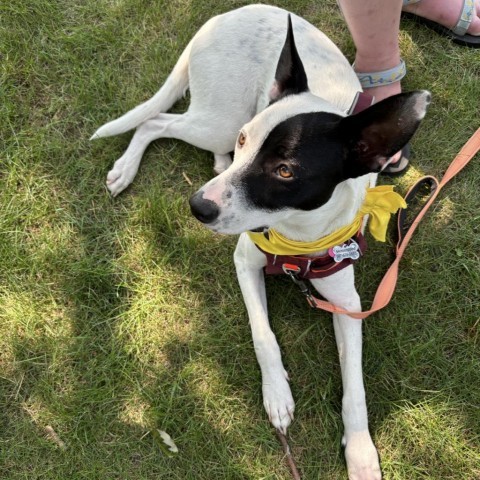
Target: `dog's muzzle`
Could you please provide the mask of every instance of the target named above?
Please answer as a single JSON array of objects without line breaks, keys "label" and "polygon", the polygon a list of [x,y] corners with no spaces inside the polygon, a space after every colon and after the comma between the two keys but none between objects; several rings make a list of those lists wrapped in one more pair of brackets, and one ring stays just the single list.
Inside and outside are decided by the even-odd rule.
[{"label": "dog's muzzle", "polygon": [[220,210],[216,203],[210,200],[203,198],[203,191],[200,191],[196,193],[190,198],[189,202],[192,214],[201,222],[205,224],[209,224],[215,221],[218,217],[220,213]]}]

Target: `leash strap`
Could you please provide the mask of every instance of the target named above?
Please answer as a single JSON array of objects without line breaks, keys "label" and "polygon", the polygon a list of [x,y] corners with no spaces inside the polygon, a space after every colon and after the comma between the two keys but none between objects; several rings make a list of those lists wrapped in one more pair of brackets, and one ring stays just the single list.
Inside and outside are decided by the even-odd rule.
[{"label": "leash strap", "polygon": [[[407,192],[405,199],[407,203],[412,200],[419,191],[425,187],[429,188],[430,193],[424,205],[408,226],[406,219],[407,212],[403,209],[398,216],[398,229],[399,239],[397,243],[395,259],[385,274],[378,287],[370,309],[362,312],[350,312],[331,303],[320,299],[314,296],[299,285],[309,304],[313,307],[333,313],[344,314],[356,319],[363,319],[385,307],[390,302],[397,283],[399,263],[408,244],[419,223],[442,189],[456,174],[464,168],[480,149],[480,127],[465,144],[447,169],[441,181],[432,176],[423,177]],[[302,282],[290,275],[297,284]]]}]

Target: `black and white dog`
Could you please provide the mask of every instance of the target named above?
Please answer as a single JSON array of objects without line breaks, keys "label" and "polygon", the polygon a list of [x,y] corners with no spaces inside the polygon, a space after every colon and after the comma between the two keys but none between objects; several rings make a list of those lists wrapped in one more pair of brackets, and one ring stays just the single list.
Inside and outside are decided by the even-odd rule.
[{"label": "black and white dog", "polygon": [[[424,116],[430,99],[428,92],[416,92],[395,96],[377,104],[356,115],[346,116],[356,94],[361,88],[354,71],[337,47],[322,33],[303,19],[281,9],[255,4],[212,18],[202,27],[188,45],[164,85],[152,98],[121,117],[101,127],[91,138],[120,134],[136,127],[136,131],[127,150],[107,175],[107,187],[114,196],[127,187],[136,175],[143,153],[150,142],[161,137],[177,138],[214,153],[216,177],[203,186],[190,200],[192,213],[212,231],[227,234],[241,234],[234,256],[239,281],[248,312],[256,355],[261,369],[264,405],[273,426],[285,432],[293,417],[294,403],[278,345],[269,325],[263,275],[265,256],[244,232],[270,226],[289,240],[314,241],[350,223],[361,207],[367,188],[375,185],[376,173],[388,162],[388,158],[408,142]],[[339,352],[344,390],[342,411],[346,460],[350,479],[368,480],[381,478],[378,456],[369,432],[362,372],[362,322],[345,315],[334,314],[334,328]],[[349,266],[331,276],[311,281],[315,289],[329,301],[350,311],[361,311],[360,300],[355,288],[353,267]],[[165,113],[187,90],[191,90],[191,101],[187,112],[180,114]],[[229,152],[235,152],[232,165]]]}]

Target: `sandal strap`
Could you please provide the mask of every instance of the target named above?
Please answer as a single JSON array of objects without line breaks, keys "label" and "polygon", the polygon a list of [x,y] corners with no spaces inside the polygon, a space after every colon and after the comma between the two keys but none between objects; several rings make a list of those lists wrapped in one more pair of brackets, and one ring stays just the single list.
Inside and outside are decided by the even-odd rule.
[{"label": "sandal strap", "polygon": [[[390,69],[382,71],[376,72],[355,72],[358,78],[363,89],[370,88],[380,86],[388,85],[396,82],[401,80],[406,74],[406,67],[405,63],[402,58],[400,64]],[[354,69],[355,64],[351,65]]]},{"label": "sandal strap", "polygon": [[475,0],[464,0],[463,8],[456,26],[451,30],[456,34],[461,36],[465,35],[470,25],[474,15],[475,9]]},{"label": "sandal strap", "polygon": [[[475,0],[464,0],[463,6],[457,22],[455,26],[451,30],[457,35],[461,36],[465,35],[472,21],[475,11]],[[417,3],[422,0],[403,0],[403,5],[409,5]]]}]

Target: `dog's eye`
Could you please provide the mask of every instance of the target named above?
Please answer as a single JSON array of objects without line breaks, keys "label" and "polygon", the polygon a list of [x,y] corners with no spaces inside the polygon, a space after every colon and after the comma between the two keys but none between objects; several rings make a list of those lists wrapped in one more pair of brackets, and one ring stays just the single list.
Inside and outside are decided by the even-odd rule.
[{"label": "dog's eye", "polygon": [[238,143],[240,147],[244,145],[246,141],[246,137],[244,133],[242,132],[240,132],[238,139]]},{"label": "dog's eye", "polygon": [[277,175],[285,179],[288,179],[293,177],[293,171],[286,165],[283,164],[279,166],[276,171]]}]

